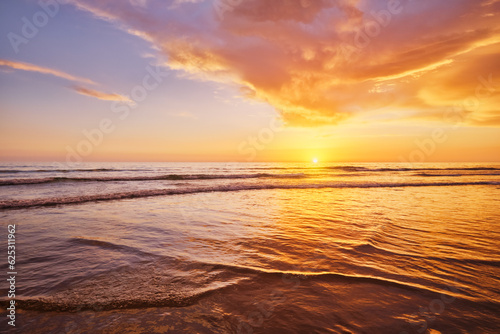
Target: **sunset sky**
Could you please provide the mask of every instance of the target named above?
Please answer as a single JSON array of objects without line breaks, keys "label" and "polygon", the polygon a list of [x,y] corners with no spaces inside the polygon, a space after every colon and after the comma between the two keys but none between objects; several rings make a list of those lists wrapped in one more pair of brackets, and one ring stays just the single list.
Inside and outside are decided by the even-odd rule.
[{"label": "sunset sky", "polygon": [[0,6],[0,160],[8,161],[309,161],[316,157],[321,161],[500,161],[500,0],[128,0],[49,0],[35,1],[3,0]]}]

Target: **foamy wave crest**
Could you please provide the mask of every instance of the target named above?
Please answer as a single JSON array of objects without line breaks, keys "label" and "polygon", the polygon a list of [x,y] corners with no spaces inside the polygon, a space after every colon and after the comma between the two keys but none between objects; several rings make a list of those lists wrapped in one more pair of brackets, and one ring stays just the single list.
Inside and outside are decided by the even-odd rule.
[{"label": "foamy wave crest", "polygon": [[286,174],[256,173],[258,174],[232,174],[228,175],[220,174],[171,174],[152,176],[133,176],[129,177],[125,176],[121,177],[61,177],[39,178],[26,178],[18,179],[0,180],[0,186],[24,185],[33,184],[38,184],[64,182],[95,182],[136,181],[151,181],[174,180],[204,180],[227,179],[240,179],[263,178],[301,178],[306,177],[304,173]]},{"label": "foamy wave crest", "polygon": [[225,287],[210,289],[199,289],[188,294],[170,293],[164,293],[163,296],[149,296],[141,298],[141,292],[137,292],[137,298],[120,298],[113,296],[114,298],[107,298],[99,300],[84,298],[89,293],[81,292],[80,298],[74,298],[78,296],[75,292],[67,298],[33,298],[25,299],[23,298],[16,300],[19,309],[28,310],[34,310],[40,312],[71,312],[89,310],[96,310],[133,309],[156,307],[184,307],[192,305],[204,297]]},{"label": "foamy wave crest", "polygon": [[[26,310],[34,310],[40,312],[75,312],[89,310],[100,311],[120,309],[135,309],[157,307],[184,307],[192,305],[203,298],[237,284],[247,278],[234,278],[224,282],[207,282],[200,284],[195,284],[178,277],[176,282],[172,282],[173,277],[163,276],[145,277],[140,274],[123,273],[124,277],[118,277],[119,272],[88,279],[68,289],[64,289],[49,296],[23,297],[16,299],[16,308]],[[0,300],[0,305],[7,305],[8,301],[4,298]],[[108,279],[114,279],[111,283]],[[124,294],[124,290],[130,292]]]},{"label": "foamy wave crest", "polygon": [[114,200],[128,199],[159,196],[176,195],[211,192],[222,192],[243,191],[273,189],[313,189],[336,188],[388,188],[411,187],[431,187],[446,186],[491,185],[499,186],[500,182],[496,182],[479,181],[477,182],[443,182],[421,183],[359,183],[355,182],[347,183],[328,183],[286,184],[240,184],[209,186],[187,186],[186,188],[172,189],[155,189],[116,193],[91,195],[68,197],[61,197],[0,201],[0,210],[25,208],[41,206],[49,206],[62,205]]}]

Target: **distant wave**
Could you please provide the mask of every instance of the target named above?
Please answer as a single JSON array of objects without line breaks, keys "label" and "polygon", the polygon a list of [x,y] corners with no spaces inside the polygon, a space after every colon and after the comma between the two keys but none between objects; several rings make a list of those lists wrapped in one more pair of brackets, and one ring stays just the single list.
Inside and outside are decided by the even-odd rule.
[{"label": "distant wave", "polygon": [[313,189],[336,188],[388,188],[411,187],[427,187],[450,186],[485,185],[492,185],[499,186],[500,182],[477,181],[479,182],[443,182],[421,183],[338,183],[302,184],[239,184],[198,187],[190,187],[178,189],[156,189],[127,192],[104,194],[77,196],[73,197],[51,198],[0,201],[0,210],[5,209],[13,209],[34,207],[41,206],[50,206],[102,201],[116,200],[159,196],[188,194],[210,192],[226,192],[252,190],[279,189]]},{"label": "distant wave", "polygon": [[[0,173],[45,173],[43,172],[50,173],[54,173],[59,172],[63,173],[76,172],[100,172],[123,171],[127,171],[125,170],[118,169],[102,168],[96,168],[94,169],[35,169],[24,170],[18,169],[0,169]],[[136,170],[130,170],[132,171],[136,171]],[[137,171],[141,171],[142,170],[138,170]]]},{"label": "distant wave", "polygon": [[357,172],[358,171],[370,171],[381,172],[388,171],[386,172],[395,171],[440,171],[438,170],[447,171],[500,171],[500,167],[479,167],[481,166],[473,167],[448,167],[444,168],[432,167],[389,167],[375,168],[363,166],[355,165],[341,165],[331,166],[313,165],[308,166],[301,166],[279,167],[268,166],[264,167],[250,167],[247,169],[258,170],[320,170],[324,169],[333,170],[340,170]]},{"label": "distant wave", "polygon": [[449,167],[445,168],[427,167],[429,168],[421,167],[402,167],[398,168],[394,167],[389,167],[375,168],[363,166],[349,165],[340,165],[338,166],[311,166],[305,167],[301,166],[289,167],[256,167],[250,168],[255,170],[259,169],[278,170],[339,170],[347,172],[400,172],[413,171],[417,172],[434,171],[458,171],[456,172],[465,171],[500,171],[500,167]]},{"label": "distant wave", "polygon": [[[94,182],[135,181],[189,180],[235,179],[268,178],[305,178],[309,176],[317,177],[318,175],[313,173],[309,174],[304,172],[319,170],[336,170],[346,172],[345,174],[337,174],[331,175],[336,177],[345,176],[354,176],[358,173],[407,172],[416,172],[412,175],[424,177],[449,177],[472,176],[500,176],[500,168],[490,167],[439,168],[373,168],[358,166],[344,165],[346,166],[337,166],[315,167],[308,168],[300,167],[282,168],[278,167],[260,168],[261,167],[245,169],[245,171],[256,171],[256,173],[238,173],[238,170],[228,174],[219,173],[215,174],[208,173],[202,174],[166,174],[156,175],[122,176],[67,176],[18,178],[0,179],[0,186],[7,186],[37,184],[67,182]],[[147,171],[151,172],[154,170],[138,170],[110,169],[103,168],[99,169],[86,169],[58,170],[54,169],[46,170],[31,170],[27,171],[17,170],[0,170],[0,173],[34,173],[57,172],[67,173],[74,172],[118,172],[129,171],[134,172]],[[288,170],[295,173],[272,173],[260,172],[260,169],[265,170]],[[485,173],[473,173],[476,171]]]},{"label": "distant wave", "polygon": [[[241,165],[245,166],[239,170],[320,170],[324,169],[331,170],[341,170],[351,172],[389,172],[412,171],[500,171],[500,167],[448,167],[444,168],[430,167],[429,168],[423,167],[399,167],[401,168],[391,167],[374,168],[363,166],[349,165],[327,166],[315,165],[307,166],[292,166],[288,167],[272,166],[259,167],[250,165],[249,166]],[[151,172],[158,171],[158,169],[140,169],[96,168],[62,169],[46,169],[41,168],[37,169],[0,169],[0,174],[27,173],[66,173],[89,172],[142,172],[147,171]],[[208,168],[212,170],[225,170],[228,168],[224,167],[225,168]],[[239,169],[230,169],[234,171]]]},{"label": "distant wave", "polygon": [[425,173],[418,173],[414,174],[417,176],[428,177],[452,177],[471,176],[500,176],[500,173],[476,173],[458,174],[460,173],[452,174],[431,173],[427,173],[423,172]]},{"label": "distant wave", "polygon": [[263,178],[302,178],[306,175],[302,173],[286,174],[256,173],[258,174],[184,174],[172,174],[152,176],[138,176],[106,177],[61,177],[39,178],[26,178],[18,179],[0,180],[0,186],[20,185],[65,182],[102,182],[125,181],[145,181],[178,180],[202,180],[225,179],[240,179]]},{"label": "distant wave", "polygon": [[500,168],[492,167],[474,167],[452,168],[405,168],[407,167],[399,168],[373,168],[358,166],[332,166],[328,167],[323,167],[327,169],[360,172],[390,172],[413,171],[500,171]]},{"label": "distant wave", "polygon": [[[464,175],[462,174],[437,174],[427,173],[423,172],[425,173],[416,173],[415,176],[428,177],[460,177]],[[473,175],[486,175],[484,174],[472,174]],[[467,174],[465,175],[470,176],[471,176],[471,174]],[[500,175],[500,174],[492,174],[495,175]],[[488,175],[492,175],[490,174],[485,174]]]}]

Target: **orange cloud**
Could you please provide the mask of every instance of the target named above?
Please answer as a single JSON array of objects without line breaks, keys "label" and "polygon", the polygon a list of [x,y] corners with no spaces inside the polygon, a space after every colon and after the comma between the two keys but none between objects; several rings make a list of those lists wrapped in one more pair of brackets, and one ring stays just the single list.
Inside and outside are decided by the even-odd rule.
[{"label": "orange cloud", "polygon": [[[116,1],[77,0],[79,8],[116,23],[124,30],[151,42],[167,56],[169,66],[205,79],[237,82],[247,97],[264,101],[274,106],[289,126],[313,126],[332,124],[380,109],[387,109],[406,118],[448,122],[443,115],[451,108],[474,96],[481,76],[493,75],[494,81],[499,76],[500,26],[496,17],[500,11],[500,2],[491,0],[454,0],[432,1],[387,0],[373,1],[351,0],[246,0],[238,2],[214,1],[237,4],[226,8],[223,16],[219,15],[209,1],[148,1],[141,10],[129,3]],[[500,105],[497,86],[481,98],[480,107],[467,110],[464,120],[472,124],[499,125]]]},{"label": "orange cloud", "polygon": [[131,100],[127,97],[117,94],[113,94],[105,93],[90,89],[78,86],[74,86],[73,88],[77,93],[88,96],[103,100],[131,102]]},{"label": "orange cloud", "polygon": [[64,72],[57,70],[49,68],[39,66],[32,64],[13,61],[6,60],[4,59],[0,59],[0,66],[4,66],[13,69],[34,72],[45,74],[48,74],[54,76],[71,81],[89,84],[96,84],[92,80],[85,78],[74,76]]}]

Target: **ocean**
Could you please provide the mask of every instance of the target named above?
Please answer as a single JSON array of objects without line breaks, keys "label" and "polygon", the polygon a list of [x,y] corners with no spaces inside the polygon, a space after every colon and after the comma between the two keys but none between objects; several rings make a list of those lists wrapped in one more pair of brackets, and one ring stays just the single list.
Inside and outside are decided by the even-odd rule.
[{"label": "ocean", "polygon": [[[0,166],[0,239],[4,256],[0,266],[3,282],[0,293],[2,331],[24,333],[395,333],[500,333],[500,164],[458,163],[87,163],[71,167],[40,163],[10,163]],[[7,253],[8,225],[15,225],[15,330],[8,323],[9,294]]]}]

